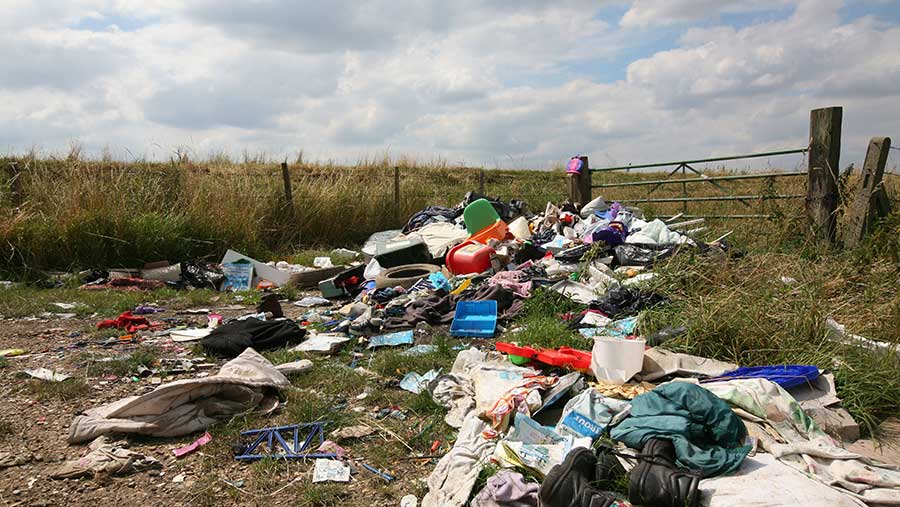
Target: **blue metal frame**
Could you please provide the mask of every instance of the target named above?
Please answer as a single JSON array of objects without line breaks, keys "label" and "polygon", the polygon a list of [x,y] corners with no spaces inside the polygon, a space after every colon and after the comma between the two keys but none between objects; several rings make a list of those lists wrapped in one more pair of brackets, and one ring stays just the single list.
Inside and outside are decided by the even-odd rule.
[{"label": "blue metal frame", "polygon": [[[234,458],[240,461],[250,461],[268,458],[279,459],[337,458],[335,453],[327,453],[307,452],[313,443],[317,443],[316,448],[324,442],[324,427],[328,422],[316,422],[305,424],[298,424],[249,430],[240,433],[244,437],[257,435],[255,440]],[[256,454],[256,450],[265,441],[269,454]],[[292,431],[290,445],[281,433],[285,431]],[[283,449],[285,453],[275,453],[275,443]],[[300,435],[303,430],[306,430],[301,446]]]}]

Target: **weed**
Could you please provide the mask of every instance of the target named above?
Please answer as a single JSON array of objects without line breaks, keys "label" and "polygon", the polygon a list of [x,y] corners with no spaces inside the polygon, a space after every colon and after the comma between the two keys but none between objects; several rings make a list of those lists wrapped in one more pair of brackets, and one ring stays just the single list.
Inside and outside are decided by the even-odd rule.
[{"label": "weed", "polygon": [[40,401],[67,401],[80,398],[90,393],[90,388],[84,380],[80,378],[71,378],[66,380],[57,382],[40,380],[30,380],[25,384],[28,392]]},{"label": "weed", "polygon": [[9,364],[7,358],[3,357],[0,357],[0,368],[6,368],[8,365]]},{"label": "weed", "polygon": [[106,374],[111,374],[122,377],[135,374],[139,366],[151,367],[156,363],[160,355],[159,349],[151,346],[141,346],[136,349],[126,356],[106,361],[100,360],[95,360],[92,355],[82,354],[82,360],[87,363],[87,375],[95,377]]}]

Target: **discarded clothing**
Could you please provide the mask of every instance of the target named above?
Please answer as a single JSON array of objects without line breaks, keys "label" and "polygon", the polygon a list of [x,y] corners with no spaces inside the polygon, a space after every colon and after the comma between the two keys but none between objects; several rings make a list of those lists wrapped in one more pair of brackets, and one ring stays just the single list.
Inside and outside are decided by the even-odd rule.
[{"label": "discarded clothing", "polygon": [[253,349],[246,349],[241,355],[225,364],[216,376],[180,380],[165,384],[146,394],[126,398],[88,410],[74,418],[70,426],[68,443],[81,443],[108,433],[132,433],[160,437],[171,437],[184,435],[203,430],[218,420],[257,408],[277,405],[277,398],[271,395],[275,390],[290,387],[290,381],[267,360]]},{"label": "discarded clothing", "polygon": [[283,320],[261,321],[257,319],[252,318],[239,321],[235,321],[219,326],[199,342],[206,351],[221,357],[232,358],[237,356],[248,348],[260,350],[270,350],[301,342],[307,331],[300,328],[292,320]]},{"label": "discarded clothing", "polygon": [[529,276],[527,272],[518,270],[516,271],[500,271],[490,278],[487,283],[490,285],[498,285],[512,291],[518,296],[523,298],[527,298],[531,296],[532,286],[532,282],[528,280]]},{"label": "discarded clothing", "polygon": [[90,452],[86,455],[73,461],[68,461],[49,474],[52,479],[71,479],[99,474],[114,475],[126,475],[137,472],[162,468],[162,463],[151,457],[127,449],[127,442],[122,441],[112,442],[105,436],[99,436],[89,446]]},{"label": "discarded clothing", "polygon": [[538,493],[540,485],[536,483],[526,483],[522,474],[509,470],[501,470],[488,479],[484,487],[473,499],[471,503],[471,507],[537,507],[539,503]]},{"label": "discarded clothing", "polygon": [[492,428],[497,431],[505,431],[511,421],[513,415],[518,412],[530,416],[532,412],[538,409],[543,403],[540,391],[553,386],[558,382],[558,377],[542,376],[531,376],[522,379],[516,386],[501,395],[491,407],[484,413],[485,417],[490,419]]},{"label": "discarded clothing", "polygon": [[452,223],[446,222],[433,222],[417,230],[414,234],[420,236],[425,243],[432,257],[437,258],[443,257],[452,247],[466,240],[470,236],[464,228],[458,227]]},{"label": "discarded clothing", "polygon": [[469,414],[463,423],[453,447],[438,463],[427,480],[428,492],[422,500],[422,507],[462,507],[466,503],[482,469],[486,465],[494,447],[491,442],[483,438],[482,433],[490,427],[473,414]]},{"label": "discarded clothing", "polygon": [[869,504],[900,505],[900,471],[897,467],[876,462],[844,449],[821,429],[803,410],[795,399],[779,385],[765,379],[741,379],[711,383],[706,386],[711,392],[743,411],[742,415],[752,421],[748,425],[752,428],[761,424],[759,432],[754,432],[764,449],[789,466],[811,476],[825,484],[839,489]]},{"label": "discarded clothing", "polygon": [[134,316],[131,311],[126,311],[119,315],[116,319],[104,320],[97,324],[97,329],[103,329],[110,328],[123,329],[129,333],[133,333],[137,331],[149,329],[151,323],[144,317]]},{"label": "discarded clothing", "polygon": [[728,473],[737,469],[752,448],[743,444],[748,434],[745,425],[726,403],[702,387],[684,382],[671,382],[634,398],[629,416],[612,428],[611,437],[635,449],[641,449],[646,441],[653,437],[668,439],[674,442],[678,464],[685,468],[698,470],[706,477]]},{"label": "discarded clothing", "polygon": [[644,291],[636,288],[622,287],[612,288],[602,299],[591,303],[590,308],[598,310],[612,318],[624,317],[638,314],[640,311],[660,305],[668,302],[668,298],[652,292]]},{"label": "discarded clothing", "polygon": [[435,325],[450,324],[455,316],[456,303],[461,300],[474,301],[497,300],[498,319],[510,319],[514,317],[524,309],[524,302],[516,297],[512,291],[499,286],[492,286],[482,285],[471,295],[455,294],[439,295],[433,295],[414,300],[407,306],[403,317],[392,317],[385,319],[383,326],[387,329],[396,329],[414,327],[417,323],[422,321]]},{"label": "discarded clothing", "polygon": [[429,206],[424,209],[414,214],[403,229],[402,234],[408,234],[422,228],[429,224],[437,222],[451,222],[463,214],[463,208],[449,208],[437,206]]}]

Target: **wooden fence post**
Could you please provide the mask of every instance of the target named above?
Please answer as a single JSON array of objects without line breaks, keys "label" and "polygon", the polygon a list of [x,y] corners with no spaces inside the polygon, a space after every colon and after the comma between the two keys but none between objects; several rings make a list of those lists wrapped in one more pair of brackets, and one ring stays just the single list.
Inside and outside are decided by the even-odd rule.
[{"label": "wooden fence post", "polygon": [[829,107],[812,110],[810,114],[810,133],[808,163],[808,183],[806,209],[812,229],[821,242],[827,244],[834,242],[836,229],[836,213],[840,198],[837,185],[839,168],[842,116],[842,107]]},{"label": "wooden fence post", "polygon": [[485,195],[485,178],[484,169],[481,169],[479,173],[479,192],[481,195]]},{"label": "wooden fence post", "polygon": [[287,162],[286,161],[281,164],[281,167],[283,182],[285,198],[285,205],[292,210],[294,209],[292,193],[292,185],[291,181],[290,174]]},{"label": "wooden fence post", "polygon": [[575,174],[566,174],[568,187],[569,200],[574,203],[578,203],[582,206],[586,204],[592,199],[591,176],[589,169],[589,162],[587,156],[580,156],[579,158],[582,162],[582,168],[581,173]]},{"label": "wooden fence post", "polygon": [[876,216],[889,211],[881,208],[879,201],[890,202],[886,199],[880,199],[880,194],[885,193],[882,183],[883,175],[889,152],[891,141],[890,137],[874,137],[870,141],[863,167],[857,187],[857,191],[849,212],[849,216],[843,236],[845,247],[854,247],[863,239],[869,230]]}]

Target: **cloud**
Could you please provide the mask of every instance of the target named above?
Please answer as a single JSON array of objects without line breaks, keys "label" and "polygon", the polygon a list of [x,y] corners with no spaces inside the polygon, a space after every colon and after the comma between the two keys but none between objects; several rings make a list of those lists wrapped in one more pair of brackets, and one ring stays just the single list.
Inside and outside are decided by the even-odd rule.
[{"label": "cloud", "polygon": [[[636,163],[805,145],[809,108],[844,104],[845,161],[861,159],[868,136],[899,134],[900,26],[868,16],[845,17],[849,5],[837,0],[766,0],[751,4],[729,0],[636,0],[624,6],[577,0],[555,2],[511,0],[401,3],[379,0],[320,2],[256,1],[222,8],[220,1],[52,0],[45,2],[9,0],[0,4],[0,53],[0,101],[1,137],[11,151],[37,146],[62,151],[75,139],[95,154],[108,145],[116,152],[167,158],[175,147],[188,145],[196,153],[262,151],[279,158],[302,149],[310,156],[341,161],[386,152],[491,166],[548,167],[575,153],[588,153],[594,163]],[[747,12],[768,14],[739,25],[722,21]],[[612,69],[622,80],[601,79]]]}]

